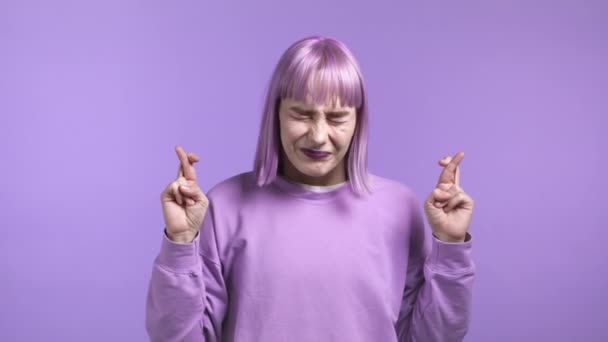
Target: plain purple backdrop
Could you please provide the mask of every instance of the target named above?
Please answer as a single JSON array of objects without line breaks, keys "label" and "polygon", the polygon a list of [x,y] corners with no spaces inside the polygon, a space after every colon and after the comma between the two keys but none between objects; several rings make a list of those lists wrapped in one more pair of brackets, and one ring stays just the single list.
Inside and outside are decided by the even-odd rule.
[{"label": "plain purple backdrop", "polygon": [[295,40],[315,33],[342,39],[359,59],[369,91],[371,116],[370,171],[408,184],[422,200],[433,188],[440,171],[437,160],[463,150],[462,186],[477,202],[472,225],[477,273],[472,322],[466,341],[608,341],[608,275],[606,130],[608,119],[608,1],[528,1],[328,2],[324,1],[219,3],[202,1],[0,1],[0,341],[147,341],[144,326],[145,298],[153,260],[159,250],[163,225],[159,196],[164,187],[176,177],[178,161],[173,148],[178,143],[201,157],[197,172],[204,191],[225,178],[251,169],[266,84],[281,53]]}]

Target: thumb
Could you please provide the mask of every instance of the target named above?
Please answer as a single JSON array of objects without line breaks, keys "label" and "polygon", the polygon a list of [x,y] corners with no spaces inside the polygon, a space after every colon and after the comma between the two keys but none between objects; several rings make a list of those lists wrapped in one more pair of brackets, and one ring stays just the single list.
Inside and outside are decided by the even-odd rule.
[{"label": "thumb", "polygon": [[447,205],[447,200],[449,195],[446,191],[442,191],[441,189],[436,188],[429,194],[424,203],[426,208],[430,210],[442,210],[443,207]]},{"label": "thumb", "polygon": [[202,192],[199,187],[195,184],[190,184],[186,185],[180,185],[179,190],[185,195],[191,198],[195,201],[198,202],[205,201],[206,197]]}]

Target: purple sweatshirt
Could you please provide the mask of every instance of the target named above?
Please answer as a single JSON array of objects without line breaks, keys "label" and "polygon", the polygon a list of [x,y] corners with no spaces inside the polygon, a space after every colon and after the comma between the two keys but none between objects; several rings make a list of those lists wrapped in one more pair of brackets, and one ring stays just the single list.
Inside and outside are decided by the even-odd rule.
[{"label": "purple sweatshirt", "polygon": [[191,244],[174,243],[163,235],[159,254],[154,263],[146,305],[146,329],[152,341],[236,341],[240,342],[311,341],[387,342],[396,341],[461,341],[467,332],[470,315],[475,266],[471,258],[471,236],[463,243],[445,243],[435,238],[425,226],[422,209],[412,190],[399,182],[372,175],[373,195],[357,198],[348,184],[326,192],[318,192],[288,181],[280,176],[268,187],[256,187],[252,171],[229,178],[207,192],[210,204],[199,233]]}]

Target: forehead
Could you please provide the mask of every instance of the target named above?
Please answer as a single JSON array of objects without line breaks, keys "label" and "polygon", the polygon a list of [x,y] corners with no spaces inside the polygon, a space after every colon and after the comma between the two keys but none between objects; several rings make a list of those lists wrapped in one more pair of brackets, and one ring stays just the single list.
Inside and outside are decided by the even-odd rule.
[{"label": "forehead", "polygon": [[320,111],[341,110],[347,110],[354,111],[355,109],[353,106],[343,105],[339,97],[332,99],[331,98],[321,103],[315,103],[310,95],[307,95],[306,100],[299,100],[292,98],[288,98],[282,99],[282,103],[286,106],[290,107],[295,106],[304,109],[316,110]]}]

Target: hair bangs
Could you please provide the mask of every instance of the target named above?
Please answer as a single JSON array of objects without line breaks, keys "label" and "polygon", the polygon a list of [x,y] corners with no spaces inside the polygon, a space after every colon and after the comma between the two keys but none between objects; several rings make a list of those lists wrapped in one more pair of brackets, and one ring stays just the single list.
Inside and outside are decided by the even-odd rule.
[{"label": "hair bangs", "polygon": [[349,61],[347,56],[340,50],[334,48],[330,45],[324,45],[295,61],[280,83],[279,93],[281,98],[291,98],[301,102],[317,105],[346,106],[361,108],[363,101],[363,92],[361,80],[357,71]]}]

